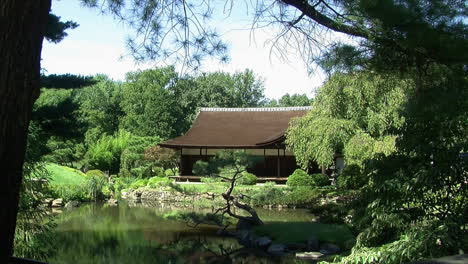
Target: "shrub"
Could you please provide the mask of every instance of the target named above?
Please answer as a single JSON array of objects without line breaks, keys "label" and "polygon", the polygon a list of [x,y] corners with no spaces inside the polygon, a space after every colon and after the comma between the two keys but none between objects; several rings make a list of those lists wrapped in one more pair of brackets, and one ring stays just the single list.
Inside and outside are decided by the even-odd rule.
[{"label": "shrub", "polygon": [[209,163],[201,160],[197,160],[193,166],[192,173],[193,171],[194,175],[201,176],[206,176],[210,174]]},{"label": "shrub", "polygon": [[96,170],[90,170],[85,174],[89,177],[95,177],[93,176],[101,177],[105,177],[106,175],[103,171],[95,169]]},{"label": "shrub", "polygon": [[358,189],[368,183],[368,176],[364,175],[359,166],[354,164],[350,165],[346,166],[338,177],[337,182],[338,187],[342,189]]},{"label": "shrub", "polygon": [[315,188],[313,188],[306,186],[299,186],[295,188],[285,197],[287,204],[292,205],[303,205],[308,204],[313,202],[320,196],[320,192]]},{"label": "shrub", "polygon": [[126,177],[116,177],[118,178],[114,178],[114,181],[113,188],[115,192],[119,192],[130,187],[131,184],[136,181],[134,178]]},{"label": "shrub", "polygon": [[317,174],[313,174],[309,176],[312,177],[312,178],[315,184],[315,186],[320,186],[318,187],[330,185],[330,183],[329,176],[325,174],[319,173],[315,173]]},{"label": "shrub", "polygon": [[143,187],[145,187],[148,183],[148,179],[139,179],[130,184],[129,188],[132,189],[137,189]]},{"label": "shrub", "polygon": [[156,188],[162,186],[166,186],[170,185],[171,181],[169,178],[165,177],[159,177],[155,176],[157,177],[153,177],[147,180],[147,186],[151,188]]},{"label": "shrub", "polygon": [[242,175],[237,182],[242,185],[255,185],[257,182],[257,178],[254,174],[246,172],[243,172]]},{"label": "shrub", "polygon": [[85,184],[86,191],[91,199],[97,201],[95,200],[102,199],[104,196],[103,192],[102,190],[105,185],[107,181],[105,177],[95,176],[91,176],[87,181],[86,186]]},{"label": "shrub", "polygon": [[286,184],[289,186],[315,186],[315,182],[313,178],[310,176],[304,171],[300,169],[296,169],[293,174],[292,174],[289,176]]},{"label": "shrub", "polygon": [[85,189],[83,185],[62,185],[58,186],[51,186],[54,198],[61,198],[66,202],[74,200],[75,201],[86,201],[88,200],[88,196]]},{"label": "shrub", "polygon": [[151,168],[150,166],[140,166],[142,167],[138,167],[130,169],[130,172],[133,177],[140,178],[147,178],[151,177],[152,173]]},{"label": "shrub", "polygon": [[166,175],[164,169],[160,167],[153,167],[152,170],[153,175],[155,175],[157,177],[165,177]]},{"label": "shrub", "polygon": [[175,176],[179,174],[179,172],[178,168],[174,168],[176,169],[166,169],[165,171],[165,175],[168,176]]}]

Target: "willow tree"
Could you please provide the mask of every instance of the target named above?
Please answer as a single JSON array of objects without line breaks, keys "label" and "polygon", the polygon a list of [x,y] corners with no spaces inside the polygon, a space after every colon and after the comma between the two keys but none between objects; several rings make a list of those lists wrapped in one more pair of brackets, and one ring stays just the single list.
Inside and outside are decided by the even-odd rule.
[{"label": "willow tree", "polygon": [[[302,53],[305,61],[310,65],[322,55],[328,55],[334,65],[356,68],[375,68],[393,70],[411,71],[419,92],[414,95],[415,100],[422,98],[439,87],[432,85],[438,76],[427,70],[438,66],[444,67],[445,73],[441,75],[446,81],[443,85],[456,102],[448,105],[439,104],[436,109],[463,103],[460,99],[465,95],[466,79],[467,46],[466,31],[466,6],[464,0],[426,0],[422,1],[402,0],[358,0],[354,1],[334,0],[263,0],[248,2],[228,0],[220,2],[216,1],[116,0],[82,0],[86,6],[101,8],[104,13],[109,13],[135,29],[135,36],[128,41],[128,47],[137,60],[163,60],[183,63],[197,69],[205,57],[216,57],[223,61],[228,61],[227,46],[222,41],[214,26],[208,23],[214,14],[235,12],[240,8],[247,8],[251,17],[253,28],[266,26],[278,30],[271,42],[272,47],[283,56],[295,48]],[[33,104],[39,93],[40,56],[51,0],[5,0],[0,2],[0,95],[0,159],[5,181],[0,190],[1,198],[9,203],[0,209],[0,249],[0,262],[5,262],[11,254],[27,132]],[[354,46],[345,46],[338,40],[336,44],[332,35],[326,36],[327,32],[339,32],[356,39]],[[414,124],[407,127],[408,134],[417,133],[422,127],[417,125],[424,120],[416,118]],[[454,114],[461,117],[467,113],[452,111],[447,118]],[[431,111],[421,102],[412,105]],[[346,56],[335,56],[337,51]],[[428,74],[435,78],[426,78]]]}]

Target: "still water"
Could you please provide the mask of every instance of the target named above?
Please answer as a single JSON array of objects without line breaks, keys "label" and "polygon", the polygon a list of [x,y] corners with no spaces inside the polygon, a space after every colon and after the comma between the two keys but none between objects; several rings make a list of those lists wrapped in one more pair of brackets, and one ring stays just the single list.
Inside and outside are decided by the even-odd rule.
[{"label": "still water", "polygon": [[[130,205],[123,203],[118,206],[109,206],[105,204],[87,204],[75,209],[65,210],[56,216],[57,226],[55,230],[54,241],[56,254],[46,261],[53,263],[159,263],[300,263],[291,256],[279,258],[266,257],[262,252],[254,252],[245,250],[233,239],[216,236],[217,227],[200,225],[196,228],[190,227],[186,223],[168,219],[167,216],[179,210],[201,212],[196,208],[176,208],[161,204],[149,207]],[[258,209],[259,216],[266,222],[273,221],[286,221],[290,222],[301,221],[313,221],[314,217],[305,210],[279,210]]]}]

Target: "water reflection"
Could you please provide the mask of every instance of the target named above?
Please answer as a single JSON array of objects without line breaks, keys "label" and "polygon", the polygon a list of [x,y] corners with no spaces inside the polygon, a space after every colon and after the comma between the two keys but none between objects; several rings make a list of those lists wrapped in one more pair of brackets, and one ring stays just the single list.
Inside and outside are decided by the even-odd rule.
[{"label": "water reflection", "polygon": [[[223,238],[216,235],[217,227],[199,225],[198,229],[192,228],[183,223],[165,219],[164,215],[175,210],[196,210],[192,208],[175,208],[166,205],[153,207],[120,205],[116,206],[110,206],[99,204],[88,204],[72,210],[66,210],[61,214],[57,216],[57,226],[54,237],[56,250],[56,254],[46,261],[53,263],[194,263],[298,263],[295,259],[289,257],[283,258],[271,258],[264,256],[262,252],[257,252],[243,249],[235,240],[228,238]],[[310,220],[312,216],[303,211],[273,212],[267,209],[258,211],[265,221],[299,221]]]}]

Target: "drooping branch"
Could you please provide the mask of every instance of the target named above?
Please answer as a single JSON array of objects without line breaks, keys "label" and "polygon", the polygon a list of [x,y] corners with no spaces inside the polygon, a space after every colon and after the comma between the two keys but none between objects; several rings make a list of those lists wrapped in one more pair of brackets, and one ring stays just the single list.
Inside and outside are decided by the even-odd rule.
[{"label": "drooping branch", "polygon": [[316,22],[321,25],[334,31],[344,33],[352,36],[365,38],[366,39],[370,38],[369,33],[361,29],[341,23],[334,20],[329,17],[318,11],[306,1],[300,0],[282,0],[284,3],[294,7],[299,10],[308,17]]}]

